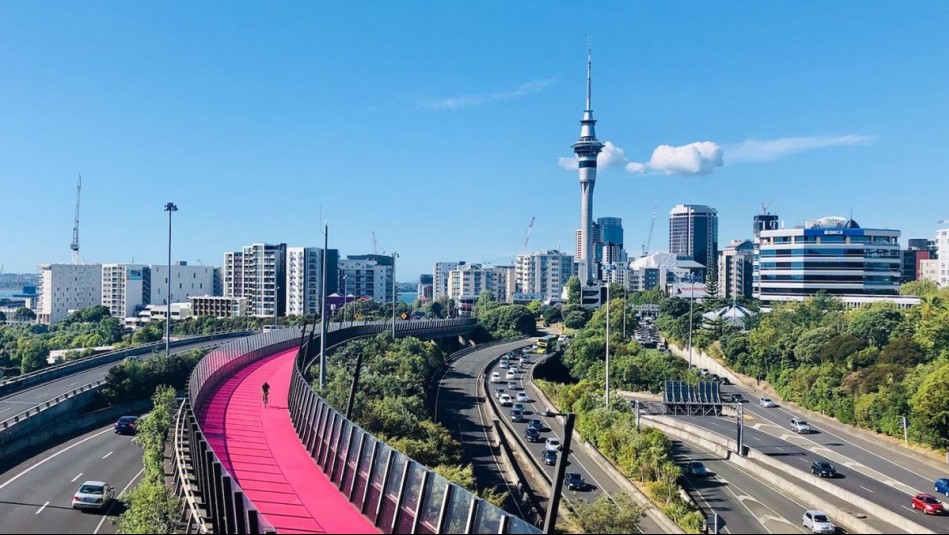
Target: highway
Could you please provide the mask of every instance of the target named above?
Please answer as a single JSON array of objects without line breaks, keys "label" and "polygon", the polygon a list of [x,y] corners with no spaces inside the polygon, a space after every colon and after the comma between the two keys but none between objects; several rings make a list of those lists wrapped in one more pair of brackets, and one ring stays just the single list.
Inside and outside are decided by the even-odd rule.
[{"label": "highway", "polygon": [[[103,365],[43,383],[8,395],[0,398],[0,421],[4,420],[82,386],[96,381],[105,377],[110,369],[121,361]],[[190,344],[171,349],[173,354],[177,354],[190,351],[196,348],[210,346],[232,341],[233,339],[222,340]],[[137,357],[131,358],[138,358],[149,356],[150,353]]]},{"label": "highway", "polygon": [[0,533],[115,533],[114,528],[108,519],[117,517],[121,510],[121,504],[115,501],[107,513],[77,511],[71,508],[71,498],[82,482],[88,480],[102,480],[116,488],[116,498],[140,476],[142,469],[142,453],[140,448],[131,442],[131,436],[114,435],[111,425],[83,435],[40,453],[0,475]]}]

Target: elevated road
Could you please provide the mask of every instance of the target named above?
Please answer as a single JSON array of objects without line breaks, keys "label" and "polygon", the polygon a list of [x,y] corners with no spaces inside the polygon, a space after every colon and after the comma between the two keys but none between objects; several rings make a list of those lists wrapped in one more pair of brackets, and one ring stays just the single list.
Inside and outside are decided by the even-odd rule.
[{"label": "elevated road", "polygon": [[114,435],[111,425],[85,434],[34,456],[0,475],[0,533],[116,533],[109,519],[117,518],[121,511],[121,504],[116,500],[106,512],[84,512],[71,509],[71,499],[81,483],[87,480],[102,480],[115,487],[117,497],[137,480],[142,471],[142,453],[140,448],[131,442],[131,436]]}]

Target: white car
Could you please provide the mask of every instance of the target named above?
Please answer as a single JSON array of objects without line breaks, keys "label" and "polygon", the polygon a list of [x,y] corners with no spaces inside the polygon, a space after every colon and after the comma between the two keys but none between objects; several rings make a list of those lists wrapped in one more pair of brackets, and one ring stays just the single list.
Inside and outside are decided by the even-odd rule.
[{"label": "white car", "polygon": [[507,380],[511,380],[515,379],[516,376],[514,371],[510,370],[508,370],[505,376]]},{"label": "white car", "polygon": [[499,364],[499,367],[503,369],[508,368],[509,366],[509,361],[506,359],[502,359]]},{"label": "white car", "polygon": [[521,402],[529,402],[529,398],[525,391],[520,391],[516,393],[516,401]]},{"label": "white car", "polygon": [[493,383],[497,383],[501,382],[500,372],[493,372],[491,375],[491,382]]},{"label": "white car", "polygon": [[802,520],[803,527],[810,529],[811,533],[820,534],[832,534],[836,532],[836,527],[825,513],[817,510],[807,510],[804,514]]},{"label": "white car", "polygon": [[510,395],[505,393],[506,394],[501,394],[500,398],[499,398],[501,406],[511,406],[513,402],[513,401]]},{"label": "white car", "polygon": [[760,398],[760,402],[759,402],[761,406],[767,408],[771,408],[775,407],[775,403],[772,399],[767,397],[762,397],[764,398]]},{"label": "white car", "polygon": [[555,451],[555,452],[559,450],[561,446],[559,439],[552,437],[546,438],[545,447],[545,451]]},{"label": "white car", "polygon": [[505,389],[501,388],[497,388],[496,391],[496,398],[500,400],[501,396],[505,393]]},{"label": "white car", "polygon": [[114,488],[102,481],[84,481],[76,492],[72,499],[72,509],[105,509],[114,497]]},{"label": "white car", "polygon": [[518,389],[518,385],[516,381],[509,381],[508,384],[508,388],[513,391],[515,391]]},{"label": "white car", "polygon": [[801,434],[807,433],[811,433],[813,431],[809,425],[805,420],[796,418],[792,418],[790,427],[792,431]]}]

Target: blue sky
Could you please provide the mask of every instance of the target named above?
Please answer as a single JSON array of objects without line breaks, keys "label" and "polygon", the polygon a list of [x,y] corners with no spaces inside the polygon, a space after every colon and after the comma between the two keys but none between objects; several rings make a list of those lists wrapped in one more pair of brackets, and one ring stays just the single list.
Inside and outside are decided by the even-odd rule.
[{"label": "blue sky", "polygon": [[8,1],[0,3],[0,193],[6,218],[0,228],[0,261],[7,271],[34,271],[38,262],[69,261],[76,174],[84,174],[80,243],[85,261],[165,261],[166,201],[175,201],[175,258],[219,265],[224,251],[259,241],[321,246],[321,217],[331,224],[331,245],[346,254],[370,253],[374,229],[380,250],[400,252],[399,280],[427,272],[438,259],[509,263],[523,248],[527,224],[536,217],[528,249],[573,247],[573,230],[580,225],[577,174],[558,165],[578,136],[583,100],[587,32],[593,33],[594,101],[598,137],[618,148],[597,178],[594,216],[622,216],[631,254],[645,241],[653,206],[659,210],[652,250],[666,249],[668,210],[677,203],[706,203],[720,210],[720,243],[750,236],[751,217],[766,200],[789,226],[823,215],[853,215],[863,226],[900,228],[905,237],[932,237],[938,219],[949,218],[949,69],[949,2],[914,3],[912,11],[893,2],[589,3],[567,3],[278,2],[157,3]]}]

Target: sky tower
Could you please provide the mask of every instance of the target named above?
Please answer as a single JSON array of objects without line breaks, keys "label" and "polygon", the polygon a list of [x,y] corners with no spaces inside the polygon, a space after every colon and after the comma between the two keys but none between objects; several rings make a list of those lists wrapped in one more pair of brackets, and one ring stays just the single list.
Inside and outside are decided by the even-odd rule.
[{"label": "sky tower", "polygon": [[593,117],[593,111],[591,105],[591,73],[592,69],[591,46],[588,42],[587,82],[586,91],[586,104],[581,125],[580,139],[572,145],[573,149],[578,159],[581,194],[581,256],[579,260],[579,277],[582,284],[587,286],[592,285],[595,277],[593,262],[593,237],[591,233],[593,225],[593,192],[595,183],[597,167],[597,157],[604,145],[596,139],[595,126],[596,121]]}]

